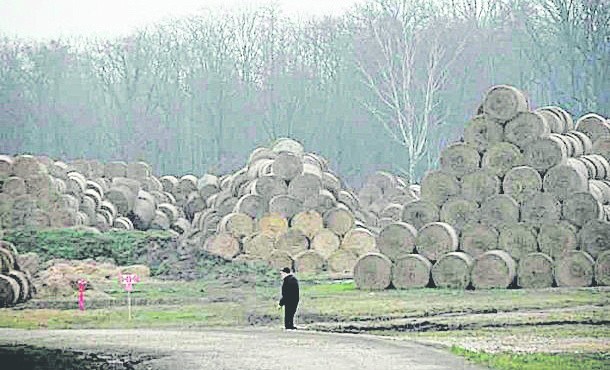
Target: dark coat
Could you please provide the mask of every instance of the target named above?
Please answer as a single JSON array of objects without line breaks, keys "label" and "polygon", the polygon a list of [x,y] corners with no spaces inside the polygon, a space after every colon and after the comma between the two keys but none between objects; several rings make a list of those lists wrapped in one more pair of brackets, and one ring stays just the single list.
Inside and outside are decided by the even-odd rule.
[{"label": "dark coat", "polygon": [[280,306],[296,306],[299,301],[299,286],[298,281],[295,276],[289,275],[284,278],[282,286],[282,297],[279,303]]}]

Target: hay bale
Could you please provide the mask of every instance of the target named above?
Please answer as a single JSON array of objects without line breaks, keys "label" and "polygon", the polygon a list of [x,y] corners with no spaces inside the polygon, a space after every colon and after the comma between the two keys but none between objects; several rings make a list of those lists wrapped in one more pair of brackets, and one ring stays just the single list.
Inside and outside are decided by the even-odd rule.
[{"label": "hay bale", "polygon": [[568,251],[555,260],[554,275],[557,285],[561,287],[587,287],[592,285],[594,274],[594,260],[588,253],[578,250],[580,251]]},{"label": "hay bale", "polygon": [[324,226],[332,231],[336,234],[340,236],[344,235],[350,230],[354,227],[355,220],[354,216],[351,211],[348,210],[347,207],[343,208],[338,207],[330,210],[326,212],[323,216],[324,222]]},{"label": "hay bale", "polygon": [[336,199],[338,201],[346,205],[349,209],[353,211],[360,208],[360,204],[359,200],[356,195],[355,196],[352,192],[345,190],[340,190]]},{"label": "hay bale", "polygon": [[591,139],[585,134],[579,131],[572,130],[567,132],[566,132],[565,136],[573,138],[580,142],[581,145],[583,149],[583,154],[590,154],[592,151],[593,143]]},{"label": "hay bale", "polygon": [[262,217],[258,222],[258,228],[260,232],[273,238],[278,238],[276,237],[284,233],[288,230],[288,223],[286,219],[279,214],[275,213],[271,213]]},{"label": "hay bale", "polygon": [[610,136],[602,136],[597,139],[593,142],[592,149],[592,153],[598,154],[602,156],[607,160],[610,161]]},{"label": "hay bale", "polygon": [[18,301],[20,293],[20,289],[18,283],[11,277],[0,273],[0,307],[8,307],[16,304]]},{"label": "hay bale", "polygon": [[546,192],[542,193],[537,193],[527,198],[520,206],[520,219],[522,222],[526,222],[536,226],[558,222],[561,215],[561,204],[554,194]]},{"label": "hay bale", "polygon": [[287,138],[277,138],[271,146],[271,150],[276,153],[280,153],[287,152],[292,153],[300,157],[302,157],[304,153],[304,149],[302,144],[297,141],[293,139]]},{"label": "hay bale", "polygon": [[16,197],[27,193],[26,187],[25,180],[16,176],[12,176],[5,180],[2,186],[2,192],[9,195],[11,197]]},{"label": "hay bale", "polygon": [[263,259],[267,259],[274,249],[274,238],[270,236],[263,234],[259,233],[255,233],[244,238],[243,243],[244,252],[250,255],[259,257]]},{"label": "hay bale", "polygon": [[362,256],[358,259],[354,267],[354,282],[357,288],[363,290],[382,290],[388,288],[391,283],[392,262],[389,258],[382,254],[376,253],[371,253]]},{"label": "hay bale", "polygon": [[548,136],[555,139],[562,143],[566,151],[566,156],[569,157],[573,157],[575,153],[575,150],[578,149],[578,142],[576,142],[574,137],[568,137],[564,135],[552,133]]},{"label": "hay bale", "polygon": [[273,250],[268,257],[268,263],[270,267],[276,270],[279,270],[285,267],[293,268],[294,264],[294,260],[288,252],[279,250]]},{"label": "hay bale", "polygon": [[19,295],[16,303],[21,303],[25,302],[32,297],[32,292],[33,286],[32,288],[30,280],[24,272],[15,270],[12,270],[6,275],[16,281],[19,286]]},{"label": "hay bale", "polygon": [[285,195],[278,195],[272,198],[269,202],[269,212],[278,214],[288,220],[298,213],[302,211],[303,207],[303,202],[299,199],[293,196],[283,194]]},{"label": "hay bale", "polygon": [[451,225],[441,222],[435,222],[424,225],[418,232],[415,243],[416,243],[416,249],[418,253],[430,260],[435,261],[442,255],[446,253],[455,251],[458,249],[459,241],[457,234]]},{"label": "hay bale", "polygon": [[549,127],[551,133],[556,133],[561,134],[566,131],[566,123],[564,117],[557,111],[551,107],[543,107],[535,110],[534,112],[539,114],[543,116]]},{"label": "hay bale", "polygon": [[474,201],[469,200],[457,197],[455,197],[446,201],[441,208],[440,217],[441,222],[447,223],[453,226],[455,230],[460,231],[468,224],[478,222],[479,220],[479,205]]},{"label": "hay bale", "polygon": [[123,215],[127,215],[133,209],[136,200],[136,196],[128,187],[124,186],[113,186],[106,194],[106,199],[114,205],[119,213]]},{"label": "hay bale", "polygon": [[295,256],[304,251],[309,250],[309,241],[305,235],[301,231],[297,229],[290,228],[278,236],[275,242],[275,248],[279,250],[283,250],[288,252],[291,256]]},{"label": "hay bale", "polygon": [[487,198],[481,205],[480,210],[480,222],[496,226],[500,226],[506,224],[511,224],[519,222],[520,211],[520,207],[516,200],[513,199],[510,195],[504,194],[498,194]]},{"label": "hay bale", "polygon": [[518,113],[528,111],[528,105],[524,94],[514,87],[506,85],[498,85],[491,88],[486,94],[482,106],[483,112],[499,122],[505,122],[514,118]]},{"label": "hay bale", "polygon": [[[313,199],[309,202],[307,201],[303,203],[303,207],[307,208],[312,207],[321,214],[325,213],[331,209],[337,206],[337,200],[331,192],[324,189],[320,191],[320,193],[317,199]],[[351,211],[353,209],[348,206]]]},{"label": "hay bale", "polygon": [[487,170],[478,170],[466,175],[462,178],[461,191],[461,196],[466,200],[478,202],[482,202],[489,197],[500,193],[500,186],[501,182],[499,178],[491,172]]},{"label": "hay bale", "polygon": [[51,174],[53,177],[65,180],[67,179],[68,168],[67,164],[61,161],[56,161],[51,164],[52,165],[47,166],[49,174]]},{"label": "hay bale", "polygon": [[189,221],[183,218],[179,218],[173,222],[170,227],[170,229],[174,231],[180,235],[185,234],[189,231],[191,227]]},{"label": "hay bale", "polygon": [[368,184],[361,188],[358,194],[359,204],[364,207],[369,207],[375,200],[379,199],[384,195],[381,189],[373,185]]},{"label": "hay bale", "polygon": [[596,284],[606,286],[610,285],[610,251],[603,252],[597,257],[594,269]]},{"label": "hay bale", "polygon": [[535,230],[531,225],[524,223],[518,223],[514,224],[508,224],[500,228],[500,232],[498,240],[499,249],[506,251],[513,258],[518,261],[527,254],[535,252],[538,250],[537,234]]},{"label": "hay bale", "polygon": [[555,259],[567,251],[576,250],[578,246],[578,242],[576,228],[572,225],[565,221],[559,221],[561,222],[540,225],[540,227],[537,238],[540,251],[554,259]]},{"label": "hay bale", "polygon": [[400,221],[401,219],[401,215],[403,210],[403,206],[400,204],[390,203],[384,208],[380,214],[380,217],[389,218],[393,220],[394,221]]},{"label": "hay bale", "polygon": [[551,131],[544,116],[536,112],[520,112],[518,115],[507,123],[504,128],[504,136],[506,141],[511,143],[524,150],[536,140],[548,137]]},{"label": "hay bale", "polygon": [[16,255],[18,270],[23,271],[30,274],[31,276],[35,276],[39,272],[41,268],[41,260],[40,256],[36,253],[32,252],[21,254]]},{"label": "hay bale", "polygon": [[287,194],[288,188],[285,181],[279,177],[274,175],[264,175],[254,180],[253,187],[253,194],[259,195],[268,200],[272,198],[277,195],[282,195]]},{"label": "hay bale", "polygon": [[14,255],[10,249],[4,246],[0,246],[0,273],[9,273],[7,272],[14,269],[18,266],[15,265],[15,259]]},{"label": "hay bale", "polygon": [[579,227],[581,227],[590,220],[603,220],[604,214],[602,204],[589,192],[577,192],[564,200],[562,210],[562,215],[564,219]]},{"label": "hay bale", "polygon": [[304,202],[312,200],[317,200],[319,194],[322,189],[322,183],[320,178],[316,176],[309,173],[305,173],[296,176],[291,180],[288,186],[288,194]]},{"label": "hay bale", "polygon": [[490,250],[493,250],[498,248],[499,233],[497,229],[491,225],[477,223],[465,225],[462,231],[460,241],[460,250],[472,256],[476,257]]},{"label": "hay bale", "polygon": [[470,283],[471,275],[471,271],[473,264],[473,260],[471,256],[462,252],[450,252],[440,257],[439,259],[432,267],[431,273],[432,279],[436,287],[454,289],[465,289]]},{"label": "hay bale", "polygon": [[12,169],[13,163],[13,159],[11,156],[5,155],[0,155],[0,177],[7,177],[11,175],[13,171]]},{"label": "hay bale", "polygon": [[240,248],[238,240],[231,235],[227,233],[220,233],[207,238],[204,244],[204,250],[213,255],[221,257],[227,260],[231,260],[240,253]]},{"label": "hay bale", "polygon": [[420,196],[415,193],[410,187],[400,187],[395,189],[395,191],[386,197],[389,202],[399,204],[404,204],[408,202],[420,199]]},{"label": "hay bale", "polygon": [[52,179],[54,184],[55,193],[60,194],[64,194],[67,190],[67,186],[65,181],[61,179],[57,178],[54,178]]},{"label": "hay bale", "polygon": [[601,116],[594,113],[586,114],[577,120],[576,125],[576,130],[581,132],[587,135],[593,142],[602,137],[606,136],[610,136],[610,124]]},{"label": "hay bale", "polygon": [[85,159],[77,159],[69,162],[69,170],[77,172],[81,174],[86,178],[91,177],[91,173],[92,171],[90,163]]},{"label": "hay bale", "polygon": [[458,142],[450,145],[441,151],[440,162],[442,171],[455,177],[460,178],[467,174],[477,170],[480,166],[481,158],[476,148],[475,147],[465,143]]},{"label": "hay bale", "polygon": [[431,275],[432,263],[428,260],[420,255],[416,254],[410,254],[397,259],[392,267],[392,285],[398,289],[421,288],[425,287],[430,283]]},{"label": "hay bale", "polygon": [[342,187],[340,181],[336,175],[330,172],[326,171],[322,173],[322,184],[323,188],[331,192],[336,198],[338,197]]},{"label": "hay bale", "polygon": [[86,189],[86,181],[83,177],[73,172],[68,174],[68,177],[66,181],[66,191],[68,194],[72,194],[78,198],[82,197],[83,194]]},{"label": "hay bale", "polygon": [[550,136],[548,137],[536,139],[530,142],[524,149],[525,162],[530,166],[538,171],[543,172],[556,165],[564,163],[567,159],[567,149],[563,141],[555,137]]},{"label": "hay bale", "polygon": [[329,271],[331,272],[348,276],[353,276],[354,268],[358,260],[358,257],[353,251],[344,249],[338,249],[329,254],[327,262]]},{"label": "hay bale", "polygon": [[549,169],[546,173],[543,179],[543,188],[545,192],[553,193],[559,200],[563,200],[569,197],[575,192],[588,191],[588,179],[586,167],[573,158],[569,158],[566,163],[555,166]]},{"label": "hay bale", "polygon": [[475,289],[480,289],[507,288],[513,284],[516,278],[517,266],[515,261],[507,252],[500,250],[491,250],[475,258],[471,274],[471,282]]},{"label": "hay bale", "polygon": [[523,288],[533,289],[550,288],[553,284],[553,261],[549,256],[542,253],[529,253],[522,258],[519,262],[518,269],[518,285]]},{"label": "hay bale", "polygon": [[46,167],[35,157],[31,155],[19,155],[13,158],[12,175],[26,179],[34,175],[43,174],[47,173]]},{"label": "hay bale", "polygon": [[596,258],[603,252],[610,249],[610,222],[603,220],[593,219],[584,223],[578,234],[579,249],[585,251],[594,258]]},{"label": "hay bale", "polygon": [[322,216],[317,212],[313,210],[309,210],[307,211],[303,211],[298,213],[291,219],[290,226],[301,231],[304,235],[311,239],[321,230],[323,229],[324,225]]},{"label": "hay bale", "polygon": [[[596,154],[589,155],[584,155],[579,158],[581,161],[586,160],[592,163],[595,169],[595,174],[594,178],[599,180],[610,179],[610,163],[603,156]],[[27,180],[26,183],[27,185]]]},{"label": "hay bale", "polygon": [[246,236],[251,235],[254,231],[254,223],[252,219],[249,215],[241,213],[229,213],[223,217],[218,225],[219,232],[227,232],[234,236],[235,238],[240,239]]},{"label": "hay bale", "polygon": [[234,209],[235,212],[243,213],[255,219],[260,219],[267,211],[267,204],[262,196],[253,194],[245,195],[238,200]]},{"label": "hay bale", "polygon": [[159,182],[160,181],[162,185],[163,191],[171,193],[173,193],[179,182],[179,180],[175,177],[170,175],[166,175],[159,178]]},{"label": "hay bale", "polygon": [[311,248],[319,253],[326,258],[327,258],[340,247],[340,238],[333,231],[328,229],[322,228],[315,234],[311,240]]},{"label": "hay bale", "polygon": [[435,222],[439,221],[439,208],[434,203],[423,200],[417,200],[403,204],[403,211],[401,216],[401,220],[412,225],[417,229],[418,229],[431,222]]},{"label": "hay bale", "polygon": [[270,149],[266,147],[258,147],[251,152],[247,161],[248,165],[249,164],[253,163],[261,159],[274,159],[277,157],[277,153],[274,152]]},{"label": "hay bale", "polygon": [[[155,210],[155,215],[150,223],[149,227],[150,229],[159,230],[169,230],[171,225],[171,223],[166,213],[163,212],[159,210]],[[113,227],[115,227],[114,224],[116,223],[113,223]]]},{"label": "hay bale", "polygon": [[316,251],[312,250],[308,250],[302,252],[298,254],[294,257],[294,262],[295,270],[300,273],[309,274],[316,274],[326,270],[327,266],[324,257]]},{"label": "hay bale", "polygon": [[371,231],[361,227],[357,227],[350,230],[344,236],[340,246],[341,248],[353,251],[358,257],[365,254],[373,252],[377,252],[376,241],[376,237]]},{"label": "hay bale", "polygon": [[564,126],[564,131],[562,132],[566,132],[574,129],[575,125],[572,116],[566,111],[560,107],[556,106],[546,106],[548,107],[543,107],[545,108],[552,111],[558,116],[562,118]]},{"label": "hay bale", "polygon": [[508,171],[504,177],[502,184],[503,193],[510,196],[519,203],[523,203],[528,198],[540,192],[542,188],[542,178],[538,172],[534,168],[526,166],[518,166]]},{"label": "hay bale", "polygon": [[149,192],[156,191],[158,192],[163,190],[163,186],[159,180],[155,177],[154,176],[150,176],[145,178],[139,179],[140,183],[141,183],[142,189]]},{"label": "hay bale", "polygon": [[142,161],[138,161],[136,162],[131,162],[127,164],[126,173],[125,177],[138,180],[146,179],[152,175],[152,169],[149,164]]},{"label": "hay bale", "polygon": [[272,173],[279,178],[288,181],[292,180],[303,172],[303,163],[302,159],[298,156],[292,153],[288,152],[284,152],[277,155],[277,156],[273,161],[271,167]]},{"label": "hay bale", "polygon": [[137,230],[145,230],[149,228],[150,224],[155,217],[156,205],[154,199],[150,193],[144,191],[140,191],[135,201],[134,206],[131,212],[127,215],[130,219]]},{"label": "hay bale", "polygon": [[198,193],[201,197],[205,199],[214,194],[218,193],[220,190],[220,182],[218,177],[214,175],[209,174],[205,174],[198,179],[196,184]]},{"label": "hay bale", "polygon": [[[114,221],[112,225],[112,227],[117,229],[124,230],[133,230],[134,228],[133,223],[126,217],[117,217]],[[153,220],[153,223],[155,223],[155,220]]]},{"label": "hay bale", "polygon": [[166,203],[162,203],[157,205],[157,210],[163,212],[167,217],[170,223],[174,223],[173,222],[180,217],[180,213],[177,207],[172,204]]},{"label": "hay bale", "polygon": [[417,235],[417,229],[410,224],[403,222],[394,222],[382,228],[376,239],[376,246],[380,251],[383,254],[387,256],[393,261],[405,255],[414,253]]},{"label": "hay bale", "polygon": [[422,200],[431,202],[437,206],[441,206],[449,198],[459,195],[460,191],[460,185],[456,177],[442,171],[429,171],[424,177],[421,184],[422,188]]},{"label": "hay bale", "polygon": [[112,161],[104,164],[104,177],[107,178],[122,177],[126,177],[127,171],[127,163],[120,161]]},{"label": "hay bale", "polygon": [[465,143],[477,149],[478,152],[482,153],[486,151],[490,146],[503,141],[504,134],[502,125],[485,115],[477,115],[465,124],[464,135]]},{"label": "hay bale", "polygon": [[496,176],[503,177],[510,169],[523,165],[525,160],[518,147],[508,142],[500,142],[489,147],[488,150],[484,153],[482,161],[482,168],[486,169]]}]

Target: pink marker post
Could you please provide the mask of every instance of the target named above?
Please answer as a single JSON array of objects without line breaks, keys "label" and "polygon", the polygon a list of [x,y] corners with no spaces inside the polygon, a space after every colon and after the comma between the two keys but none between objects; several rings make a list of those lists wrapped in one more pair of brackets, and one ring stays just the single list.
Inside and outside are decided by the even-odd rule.
[{"label": "pink marker post", "polygon": [[79,293],[78,302],[80,311],[84,311],[85,310],[84,301],[84,292],[86,288],[87,284],[87,281],[83,279],[79,279],[78,281]]},{"label": "pink marker post", "polygon": [[131,303],[130,294],[133,289],[133,284],[134,284],[140,281],[139,277],[135,274],[131,274],[123,275],[119,272],[119,280],[124,286],[124,288],[127,292],[128,304],[129,320],[131,320]]}]

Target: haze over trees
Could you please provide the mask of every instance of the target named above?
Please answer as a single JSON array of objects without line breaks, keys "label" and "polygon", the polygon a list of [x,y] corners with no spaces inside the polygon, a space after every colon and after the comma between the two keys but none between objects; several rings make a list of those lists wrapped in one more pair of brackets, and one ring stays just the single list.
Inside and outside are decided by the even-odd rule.
[{"label": "haze over trees", "polygon": [[0,152],[42,154],[60,159],[143,160],[152,164],[157,174],[224,173],[242,167],[253,148],[286,135],[303,142],[308,151],[318,152],[331,160],[331,166],[355,186],[373,170],[384,169],[410,176],[415,183],[427,169],[437,166],[440,149],[462,135],[464,122],[473,115],[484,92],[494,84],[511,84],[528,93],[530,106],[559,105],[576,117],[592,111],[609,116],[610,9],[606,0],[378,0],[353,9],[342,17],[313,18],[302,22],[286,17],[272,7],[229,13],[203,13],[148,27],[121,39],[77,39],[42,42],[4,37],[0,39]]}]

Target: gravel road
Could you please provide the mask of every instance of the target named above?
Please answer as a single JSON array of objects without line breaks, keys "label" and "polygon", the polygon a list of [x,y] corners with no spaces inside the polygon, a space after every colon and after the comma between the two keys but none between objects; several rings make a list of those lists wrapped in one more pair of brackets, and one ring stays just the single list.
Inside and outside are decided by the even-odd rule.
[{"label": "gravel road", "polygon": [[433,370],[440,369],[468,370],[483,369],[445,351],[435,348],[401,340],[395,340],[369,335],[338,334],[307,331],[287,331],[269,328],[251,328],[207,329],[192,330],[165,330],[149,329],[107,330],[36,330],[0,329],[0,345],[26,344],[54,349],[70,349],[80,351],[100,353],[128,353],[156,355],[156,359],[146,361],[136,365],[136,369],[260,369],[271,370],[297,369],[301,370],[320,369],[392,369]]}]

